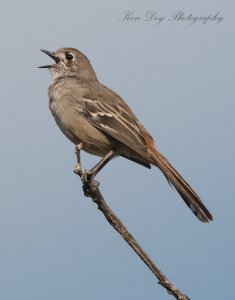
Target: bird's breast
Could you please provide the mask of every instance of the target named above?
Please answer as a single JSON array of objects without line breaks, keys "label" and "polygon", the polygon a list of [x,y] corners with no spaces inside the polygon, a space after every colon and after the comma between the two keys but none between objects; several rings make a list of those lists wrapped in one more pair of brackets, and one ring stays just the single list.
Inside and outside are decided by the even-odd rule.
[{"label": "bird's breast", "polygon": [[79,95],[77,101],[71,101],[67,98],[66,94],[56,92],[51,95],[49,103],[49,107],[56,122],[58,126],[67,138],[71,141],[76,145],[82,142],[83,144],[83,150],[94,155],[100,156],[104,156],[106,154],[112,149],[115,142],[112,138],[102,132],[90,123],[86,118],[82,116],[80,112],[82,108],[83,101],[79,101]]}]

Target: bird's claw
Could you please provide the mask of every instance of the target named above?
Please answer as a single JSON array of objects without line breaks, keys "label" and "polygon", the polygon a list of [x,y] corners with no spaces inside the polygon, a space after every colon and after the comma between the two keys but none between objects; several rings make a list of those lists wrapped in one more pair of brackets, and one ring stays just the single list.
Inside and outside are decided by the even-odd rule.
[{"label": "bird's claw", "polygon": [[89,169],[88,171],[84,169],[79,165],[81,164],[77,164],[75,167],[74,172],[75,174],[79,175],[83,184],[83,189],[86,196],[87,194],[87,197],[90,193],[90,191],[96,189],[100,184],[98,181],[94,180],[94,175]]}]

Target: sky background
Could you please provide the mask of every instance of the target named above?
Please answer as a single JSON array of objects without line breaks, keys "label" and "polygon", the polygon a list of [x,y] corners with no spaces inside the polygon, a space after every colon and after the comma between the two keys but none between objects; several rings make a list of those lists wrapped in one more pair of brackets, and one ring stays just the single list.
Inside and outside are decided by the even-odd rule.
[{"label": "sky background", "polygon": [[[38,300],[65,299],[108,300],[173,299],[158,283],[152,274],[107,222],[91,201],[83,196],[80,179],[72,172],[76,162],[73,145],[59,131],[48,109],[47,88],[51,81],[50,72],[36,68],[50,62],[50,58],[38,50],[42,48],[53,51],[61,47],[69,46],[77,48],[88,56],[100,81],[122,96],[154,138],[159,149],[194,188],[214,215],[214,223],[204,224],[199,222],[157,169],[149,170],[122,158],[112,160],[98,176],[103,194],[109,204],[159,267],[179,288],[193,299],[233,299],[235,292],[235,199],[234,195],[235,173],[235,141],[234,137],[235,127],[234,82],[235,74],[234,5],[233,1],[142,1],[89,1],[26,1],[8,1],[1,4],[0,17],[1,59],[0,75],[1,83],[0,135],[1,139],[0,218],[0,299]],[[168,21],[174,11],[183,11],[185,15],[206,16],[218,13],[225,19],[217,25],[213,22],[191,24],[186,21]],[[158,16],[165,16],[166,20],[158,25],[152,21],[144,21],[144,14],[150,10],[156,10]],[[142,18],[138,21],[121,21],[126,10],[136,10],[136,15]],[[83,153],[82,162],[84,167],[89,168],[99,159]]]}]

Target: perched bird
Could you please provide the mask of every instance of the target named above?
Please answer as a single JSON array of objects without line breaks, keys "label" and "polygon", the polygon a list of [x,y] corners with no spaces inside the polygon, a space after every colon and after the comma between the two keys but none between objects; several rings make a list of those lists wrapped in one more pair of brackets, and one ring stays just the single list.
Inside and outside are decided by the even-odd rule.
[{"label": "perched bird", "polygon": [[83,150],[94,155],[102,157],[101,161],[93,168],[89,171],[93,178],[106,163],[116,156],[122,156],[146,167],[149,168],[153,165],[159,168],[163,173],[168,181],[178,192],[187,205],[199,220],[203,222],[208,222],[213,219],[211,214],[194,191],[169,162],[157,149],[153,139],[144,127],[139,121],[125,101],[117,94],[99,82],[93,69],[87,57],[79,51],[73,48],[62,48],[53,53],[46,50],[40,50],[49,56],[54,60],[53,64],[42,66],[38,68],[49,68],[52,74],[53,81],[49,87],[49,106],[57,124],[66,137],[72,141],[75,145],[82,143]]}]

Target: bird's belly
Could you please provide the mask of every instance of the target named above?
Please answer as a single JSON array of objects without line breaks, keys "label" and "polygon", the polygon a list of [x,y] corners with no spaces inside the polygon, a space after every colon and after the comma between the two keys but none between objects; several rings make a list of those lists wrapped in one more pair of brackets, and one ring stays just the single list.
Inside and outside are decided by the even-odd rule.
[{"label": "bird's belly", "polygon": [[111,150],[115,144],[112,138],[102,132],[92,125],[77,111],[69,110],[63,110],[63,114],[59,114],[52,110],[53,115],[57,124],[66,137],[76,145],[80,143],[83,143],[82,149],[87,152],[94,155],[99,156],[103,156],[107,154]]}]

